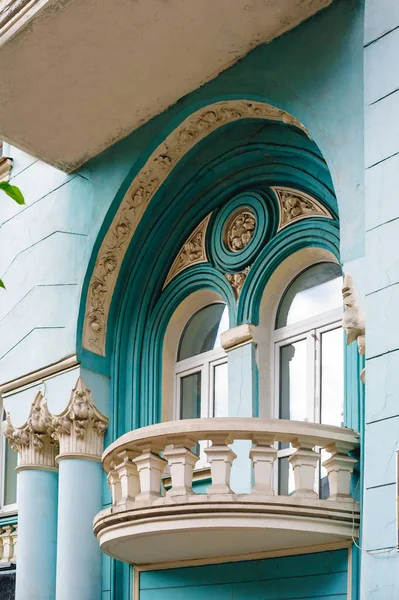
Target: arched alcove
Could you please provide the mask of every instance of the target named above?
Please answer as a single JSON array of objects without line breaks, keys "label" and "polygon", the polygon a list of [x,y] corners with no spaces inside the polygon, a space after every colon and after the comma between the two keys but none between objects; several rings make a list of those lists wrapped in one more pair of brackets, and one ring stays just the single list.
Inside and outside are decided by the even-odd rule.
[{"label": "arched alcove", "polygon": [[[319,248],[338,256],[338,209],[328,168],[317,147],[299,122],[282,111],[267,109],[243,116],[231,105],[228,119],[215,125],[212,120],[221,118],[219,112],[210,107],[195,124],[171,133],[162,147],[154,152],[134,180],[121,204],[124,209],[115,216],[103,239],[93,271],[89,274],[88,295],[81,303],[84,316],[83,363],[89,351],[106,357],[103,361],[112,378],[112,436],[119,435],[127,430],[160,421],[161,415],[163,337],[170,318],[180,303],[192,293],[207,289],[219,295],[229,307],[231,326],[246,322],[257,323],[263,290],[275,268],[291,254],[305,248]],[[212,237],[219,229],[218,216],[236,197],[249,193],[256,196],[267,212],[267,235],[258,245],[237,302],[233,288],[225,276],[227,271],[237,272],[241,266],[228,259],[226,265],[216,260]],[[166,278],[176,256],[192,232],[206,216],[210,217],[206,246],[207,261],[183,270],[164,288]],[[283,227],[276,189],[280,186],[310,197],[326,212],[301,219]],[[174,161],[170,137],[188,150]],[[258,109],[261,103],[249,103]]]}]

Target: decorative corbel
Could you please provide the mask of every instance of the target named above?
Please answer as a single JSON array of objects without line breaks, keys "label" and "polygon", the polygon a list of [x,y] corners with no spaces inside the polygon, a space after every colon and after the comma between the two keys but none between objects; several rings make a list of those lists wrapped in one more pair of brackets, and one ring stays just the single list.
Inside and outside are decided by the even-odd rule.
[{"label": "decorative corbel", "polygon": [[97,408],[94,403],[91,393],[80,376],[73,390],[67,408],[59,415],[54,417],[52,421],[53,431],[53,438],[59,442],[60,448],[60,455],[56,458],[75,457],[80,456],[87,459],[96,460],[100,460],[103,451],[104,435],[108,425],[108,418],[103,415]]},{"label": "decorative corbel", "polygon": [[10,413],[7,413],[6,419],[3,423],[3,432],[10,445],[19,455],[19,461],[17,469],[29,468],[56,469],[55,458],[58,450],[58,446],[52,436],[52,418],[43,395],[39,390],[31,406],[29,416],[25,424],[19,428],[14,428],[11,422]]},{"label": "decorative corbel", "polygon": [[[365,317],[357,301],[353,280],[350,274],[345,274],[342,291],[345,310],[343,318],[343,328],[346,334],[346,340],[348,345],[357,340],[358,350],[361,355],[365,355]],[[360,376],[362,382],[365,383],[365,369],[363,369]]]}]

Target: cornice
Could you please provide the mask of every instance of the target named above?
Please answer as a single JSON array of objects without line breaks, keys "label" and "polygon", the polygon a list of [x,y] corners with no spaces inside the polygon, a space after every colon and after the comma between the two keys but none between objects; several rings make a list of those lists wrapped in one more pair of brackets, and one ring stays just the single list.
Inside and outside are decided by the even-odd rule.
[{"label": "cornice", "polygon": [[49,377],[68,370],[75,368],[80,364],[77,359],[77,355],[72,355],[57,362],[22,376],[4,383],[0,385],[0,395],[4,395],[14,391],[39,382]]}]

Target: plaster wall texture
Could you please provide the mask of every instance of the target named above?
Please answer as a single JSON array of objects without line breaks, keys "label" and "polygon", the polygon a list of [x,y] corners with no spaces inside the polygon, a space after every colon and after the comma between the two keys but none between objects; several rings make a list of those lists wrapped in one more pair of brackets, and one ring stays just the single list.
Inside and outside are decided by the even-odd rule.
[{"label": "plaster wall texture", "polygon": [[[0,270],[8,291],[2,295],[0,309],[0,382],[7,381],[76,352],[77,319],[85,275],[100,229],[108,226],[114,212],[130,182],[147,157],[169,132],[190,113],[202,106],[222,99],[245,98],[262,100],[283,108],[303,122],[322,151],[330,168],[340,208],[342,235],[342,259],[346,261],[359,260],[364,254],[364,224],[362,204],[363,163],[362,80],[362,13],[360,0],[337,1],[330,8],[268,45],[260,46],[232,68],[197,90],[71,175],[67,175],[34,159],[12,147],[9,153],[14,159],[12,181],[21,187],[26,197],[28,207],[18,208],[11,202],[2,202],[0,234],[1,249]],[[106,373],[107,365],[100,367]]]},{"label": "plaster wall texture", "polygon": [[398,2],[367,0],[365,4],[365,36],[364,59],[365,94],[365,223],[366,256],[365,262],[368,275],[365,282],[366,302],[366,384],[365,418],[366,423],[365,442],[364,510],[362,546],[367,550],[387,551],[380,554],[362,553],[361,572],[361,598],[372,598],[376,600],[399,600],[399,581],[397,575],[399,556],[394,547],[398,544],[396,512],[396,450],[399,446],[399,400],[398,385],[399,355],[397,305],[399,298],[399,266],[397,248],[399,232],[399,209],[396,195],[399,182],[399,144],[398,140],[399,82],[397,59],[399,48],[399,15]]}]

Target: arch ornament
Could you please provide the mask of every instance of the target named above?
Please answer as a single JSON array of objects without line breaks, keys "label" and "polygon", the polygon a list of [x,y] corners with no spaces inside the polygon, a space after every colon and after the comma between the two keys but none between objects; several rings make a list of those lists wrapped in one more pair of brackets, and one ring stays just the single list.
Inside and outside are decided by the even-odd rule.
[{"label": "arch ornament", "polygon": [[105,356],[105,348],[108,317],[113,294],[123,260],[136,229],[145,211],[151,200],[173,169],[189,150],[209,134],[226,124],[243,119],[261,119],[276,121],[295,126],[302,130],[310,137],[306,129],[297,119],[287,112],[265,103],[245,100],[220,101],[203,107],[186,118],[177,128],[173,130],[151,155],[136,176],[124,197],[103,240],[99,250],[89,284],[85,309],[82,344],[84,348],[96,354]]}]

